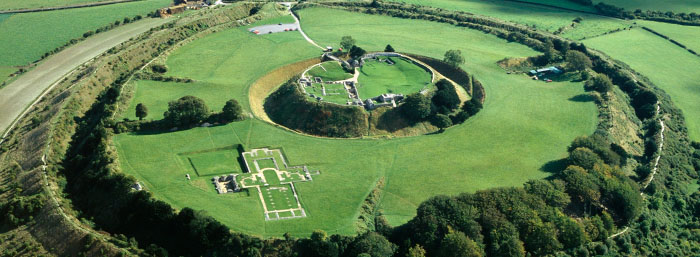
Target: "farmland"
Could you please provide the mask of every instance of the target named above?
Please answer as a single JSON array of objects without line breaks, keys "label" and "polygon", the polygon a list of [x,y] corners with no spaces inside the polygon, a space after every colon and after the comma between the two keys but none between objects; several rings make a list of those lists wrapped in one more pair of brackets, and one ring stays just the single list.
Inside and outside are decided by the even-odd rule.
[{"label": "farmland", "polygon": [[645,10],[673,11],[678,13],[683,12],[687,13],[696,12],[696,13],[700,12],[700,1],[696,0],[665,0],[663,1],[651,0],[593,0],[594,3],[602,2],[610,4],[624,8],[627,10],[633,11],[637,9]]},{"label": "farmland", "polygon": [[[463,67],[482,81],[489,93],[484,110],[463,124],[437,135],[400,138],[388,140],[366,139],[341,140],[311,137],[284,130],[254,118],[219,126],[195,128],[178,132],[141,134],[135,133],[116,135],[115,142],[123,171],[143,182],[156,198],[164,200],[177,208],[189,207],[207,212],[235,230],[259,235],[278,236],[286,232],[306,236],[311,229],[322,229],[330,233],[353,234],[360,204],[379,178],[385,176],[387,183],[381,209],[392,224],[402,224],[415,215],[415,207],[426,198],[438,194],[454,194],[498,186],[517,186],[527,180],[549,176],[541,168],[545,163],[564,157],[566,146],[575,136],[592,133],[596,123],[596,109],[594,103],[569,100],[583,93],[582,83],[562,82],[546,83],[530,80],[527,76],[505,74],[495,63],[506,57],[533,56],[535,52],[521,45],[513,44],[480,32],[437,23],[367,15],[328,9],[314,8],[299,11],[302,25],[311,38],[324,45],[337,45],[343,35],[353,35],[358,45],[370,51],[379,51],[390,42],[396,50],[439,58],[448,49],[460,49],[466,56],[467,62]],[[295,185],[308,216],[304,218],[266,222],[262,216],[262,207],[256,195],[243,193],[216,195],[206,178],[183,179],[190,169],[176,154],[216,148],[239,144],[248,148],[263,147],[283,148],[292,165],[305,164],[322,172],[312,182]],[[309,44],[298,33],[280,33],[256,36],[241,28],[216,33],[188,44],[173,52],[167,61],[169,75],[191,78],[201,82],[225,85],[226,98],[235,98],[248,110],[247,92],[249,84],[274,68],[320,55],[319,51]],[[172,100],[168,94],[148,94],[148,88],[138,85],[133,103],[141,101],[149,107]],[[238,47],[218,49],[214,46],[228,43]],[[436,161],[427,156],[442,156],[444,161]],[[436,33],[446,36],[439,38],[428,36]],[[150,96],[138,98],[141,90]],[[326,19],[342,15],[344,19]],[[212,96],[203,95],[205,102]]]},{"label": "farmland", "polygon": [[[0,22],[0,48],[0,66],[16,66],[25,65],[37,60],[45,53],[63,45],[72,39],[82,37],[83,33],[100,28],[127,17],[133,17],[137,15],[143,15],[170,4],[170,0],[149,0],[103,6],[31,13],[25,13],[9,15],[0,15]],[[21,36],[9,36],[11,35],[23,35]]]},{"label": "farmland", "polygon": [[689,135],[692,140],[700,140],[700,100],[700,75],[696,70],[700,65],[700,58],[662,38],[641,29],[635,29],[628,31],[620,32],[589,40],[584,41],[585,44],[605,52],[614,58],[621,60],[646,76],[653,82],[668,93],[684,113],[688,127]]},{"label": "farmland", "polygon": [[27,1],[4,1],[0,2],[0,11],[8,10],[31,9],[39,8],[56,7],[75,5],[82,4],[87,4],[101,2],[108,0],[63,0],[59,1],[55,0],[29,0]]},{"label": "farmland", "polygon": [[[540,30],[545,30],[551,32],[555,32],[562,28],[561,36],[576,40],[598,36],[612,30],[620,29],[631,26],[629,22],[601,16],[570,11],[566,11],[534,5],[522,3],[508,2],[506,6],[502,1],[494,0],[488,0],[484,1],[476,0],[391,0],[393,1],[419,5],[423,5],[443,8],[449,10],[455,10],[467,12],[479,15],[489,16],[513,22],[530,26]],[[573,20],[580,16],[583,21],[574,24]]]},{"label": "farmland", "polygon": [[647,27],[680,43],[684,45],[690,49],[695,51],[696,53],[700,53],[700,40],[697,40],[697,35],[700,34],[700,26],[688,26],[665,23],[657,22],[653,21],[639,20],[636,22],[642,26]]}]

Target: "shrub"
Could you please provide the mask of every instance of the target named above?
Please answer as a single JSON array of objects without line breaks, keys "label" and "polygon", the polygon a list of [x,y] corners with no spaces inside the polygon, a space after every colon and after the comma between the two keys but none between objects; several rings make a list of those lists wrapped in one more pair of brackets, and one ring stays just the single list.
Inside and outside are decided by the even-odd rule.
[{"label": "shrub", "polygon": [[573,165],[582,167],[586,169],[592,169],[595,164],[600,160],[600,157],[588,148],[580,147],[573,150],[570,154],[568,159],[570,164]]},{"label": "shrub", "polygon": [[241,119],[243,115],[243,111],[241,106],[240,105],[235,99],[230,99],[232,100],[228,100],[222,110],[221,117],[223,121],[227,121],[228,122],[236,120]]},{"label": "shrub", "polygon": [[439,107],[444,107],[450,110],[456,109],[459,106],[460,102],[458,95],[453,85],[448,81],[443,79],[435,83],[438,89],[434,96],[433,96],[432,100],[435,105]]},{"label": "shrub", "polygon": [[418,121],[422,120],[426,118],[430,115],[432,110],[430,101],[427,97],[422,94],[418,93],[408,95],[404,100],[404,102],[401,106],[400,109],[404,116],[413,121]]},{"label": "shrub", "polygon": [[453,125],[451,120],[447,115],[441,114],[436,114],[431,121],[431,123],[441,129],[439,130],[441,131],[445,130],[444,129]]},{"label": "shrub", "polygon": [[165,65],[161,64],[153,64],[152,66],[151,64],[151,69],[153,72],[160,73],[166,73],[167,71],[167,67]]}]

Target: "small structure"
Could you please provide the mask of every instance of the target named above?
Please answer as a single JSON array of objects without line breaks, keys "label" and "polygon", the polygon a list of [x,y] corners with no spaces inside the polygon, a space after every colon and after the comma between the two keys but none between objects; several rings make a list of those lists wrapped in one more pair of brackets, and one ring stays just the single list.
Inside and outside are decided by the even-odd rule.
[{"label": "small structure", "polygon": [[132,189],[138,191],[144,190],[143,189],[142,185],[138,182],[136,182],[136,183],[132,185]]},{"label": "small structure", "polygon": [[190,174],[186,174],[186,176],[187,180],[191,180]]},{"label": "small structure", "polygon": [[540,77],[546,75],[554,74],[554,75],[563,73],[563,71],[557,67],[551,66],[552,67],[538,69],[536,70],[532,70],[528,73],[532,76],[536,76]]},{"label": "small structure", "polygon": [[324,51],[327,52],[332,52],[333,51],[333,47],[331,46],[327,46]]},{"label": "small structure", "polygon": [[227,176],[216,176],[212,178],[212,182],[215,186],[215,188],[219,194],[223,194],[232,192],[236,192],[240,191],[240,187],[236,181],[236,177],[239,175],[237,174],[230,174]]}]

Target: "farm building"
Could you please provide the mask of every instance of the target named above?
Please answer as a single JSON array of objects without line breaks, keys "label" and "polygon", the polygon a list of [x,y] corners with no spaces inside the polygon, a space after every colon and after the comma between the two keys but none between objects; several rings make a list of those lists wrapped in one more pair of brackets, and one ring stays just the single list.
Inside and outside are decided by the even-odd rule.
[{"label": "farm building", "polygon": [[538,69],[536,70],[532,70],[528,73],[530,73],[530,75],[535,76],[535,75],[539,76],[551,74],[559,74],[563,73],[563,71],[557,67],[551,66],[552,67]]}]

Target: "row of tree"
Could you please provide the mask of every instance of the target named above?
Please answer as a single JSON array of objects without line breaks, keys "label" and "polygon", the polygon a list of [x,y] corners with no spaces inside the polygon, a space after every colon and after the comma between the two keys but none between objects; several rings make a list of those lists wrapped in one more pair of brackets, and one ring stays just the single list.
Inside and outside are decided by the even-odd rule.
[{"label": "row of tree", "polygon": [[162,120],[141,122],[148,116],[148,109],[146,105],[142,103],[138,103],[135,108],[135,116],[139,118],[139,122],[126,121],[121,123],[116,124],[117,132],[121,132],[146,129],[163,129],[176,127],[183,128],[194,126],[203,122],[220,123],[226,123],[242,119],[244,118],[243,110],[237,100],[231,99],[226,102],[221,112],[213,113],[202,99],[194,96],[185,96],[168,103],[168,108]]}]

